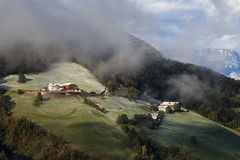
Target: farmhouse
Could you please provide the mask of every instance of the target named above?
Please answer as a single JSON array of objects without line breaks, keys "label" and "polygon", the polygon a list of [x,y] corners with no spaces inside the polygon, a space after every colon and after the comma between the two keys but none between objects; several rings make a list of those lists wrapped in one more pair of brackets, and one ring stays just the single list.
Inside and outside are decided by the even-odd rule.
[{"label": "farmhouse", "polygon": [[77,85],[72,83],[63,83],[65,84],[57,83],[49,83],[48,85],[48,89],[50,92],[54,92],[67,91],[78,91],[79,89]]},{"label": "farmhouse", "polygon": [[162,111],[166,113],[171,113],[177,110],[179,110],[179,102],[165,102],[161,103],[158,107],[159,111]]}]

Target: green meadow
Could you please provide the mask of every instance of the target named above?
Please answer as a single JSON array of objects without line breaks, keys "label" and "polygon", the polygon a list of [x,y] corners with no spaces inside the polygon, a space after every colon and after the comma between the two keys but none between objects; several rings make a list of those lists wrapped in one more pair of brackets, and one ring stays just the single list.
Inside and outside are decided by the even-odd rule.
[{"label": "green meadow", "polygon": [[[234,131],[205,118],[193,112],[186,112],[183,113],[168,114],[165,118],[162,125],[159,130],[155,131],[149,130],[145,132],[151,137],[162,144],[167,146],[174,145],[189,151],[194,155],[204,160],[236,160],[240,159],[240,134]],[[197,136],[198,143],[194,145],[190,143],[190,136]]]}]

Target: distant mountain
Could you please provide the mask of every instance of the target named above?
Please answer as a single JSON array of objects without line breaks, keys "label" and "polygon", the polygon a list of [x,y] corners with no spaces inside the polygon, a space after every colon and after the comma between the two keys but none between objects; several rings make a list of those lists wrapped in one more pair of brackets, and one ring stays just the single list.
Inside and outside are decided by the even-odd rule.
[{"label": "distant mountain", "polygon": [[193,63],[210,68],[225,75],[235,79],[240,79],[240,57],[239,53],[234,50],[230,49],[203,49],[205,50],[197,51],[195,54],[195,58],[193,59]]}]

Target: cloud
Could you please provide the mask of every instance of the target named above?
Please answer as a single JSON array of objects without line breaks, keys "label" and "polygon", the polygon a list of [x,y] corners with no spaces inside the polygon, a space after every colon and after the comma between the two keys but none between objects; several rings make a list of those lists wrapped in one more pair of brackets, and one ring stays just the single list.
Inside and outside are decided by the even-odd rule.
[{"label": "cloud", "polygon": [[168,12],[173,11],[175,12],[181,10],[190,10],[194,9],[199,8],[196,4],[196,1],[186,2],[179,0],[145,0],[133,0],[131,1],[136,1],[137,4],[141,6],[142,6],[145,11],[155,13]]},{"label": "cloud", "polygon": [[199,48],[204,48],[204,46],[209,46],[209,48],[220,48],[220,49],[222,48],[227,49],[240,48],[240,37],[236,34],[226,34],[224,35],[211,35],[206,37],[202,37],[202,40],[199,41],[202,42],[198,44],[199,46]]},{"label": "cloud", "polygon": [[[229,35],[235,35],[239,37],[240,17],[240,4],[239,0],[231,0],[227,1],[221,0],[194,0],[190,1],[184,0],[131,0],[134,1],[145,10],[145,12],[151,13],[157,20],[165,33],[163,37],[159,37],[159,40],[163,40],[166,39],[166,43],[161,43],[165,46],[165,49],[169,49],[174,48],[179,45],[187,34],[188,39],[190,38],[191,43],[186,43],[186,45],[191,45],[191,49],[196,47],[211,48],[218,45],[212,45],[219,43],[222,47],[220,48],[226,48],[233,47],[232,49],[240,50],[238,43],[239,43],[238,39],[233,39],[227,43],[217,40],[220,38]],[[210,37],[220,37],[218,38],[212,38],[211,43],[203,43],[208,42]],[[178,30],[170,29],[164,29],[173,27]],[[185,50],[178,50],[180,52],[185,52]],[[206,46],[201,46],[198,44],[203,44]],[[162,48],[157,46],[155,47]]]},{"label": "cloud", "polygon": [[[40,54],[50,58],[52,55],[47,53],[46,49],[52,48],[55,56],[67,59],[72,56],[80,57],[85,59],[102,53],[115,52],[117,55],[111,59],[110,66],[115,65],[121,66],[124,62],[124,67],[133,67],[141,64],[141,54],[149,47],[145,46],[137,50],[131,38],[126,32],[147,37],[157,37],[162,35],[161,30],[154,20],[151,15],[145,12],[133,2],[126,0],[119,1],[117,0],[103,0],[99,1],[93,0],[53,0],[49,1],[45,0],[0,0],[0,55],[12,54],[19,54],[16,56],[12,55],[5,59],[9,60],[14,68],[18,67],[18,63],[24,63],[25,57],[21,56],[20,50],[25,53],[26,46],[32,46],[32,51],[25,55],[27,60],[31,59],[35,55]],[[17,48],[15,53],[11,50],[11,54],[8,48]],[[22,45],[16,45],[20,43]]]},{"label": "cloud", "polygon": [[[221,0],[140,0],[103,0],[99,1],[95,0],[53,0],[49,1],[45,0],[7,0],[0,0],[0,46],[24,40],[40,45],[64,43],[63,41],[76,41],[80,48],[86,52],[91,53],[102,51],[106,48],[113,46],[120,49],[125,48],[129,48],[129,40],[124,32],[128,32],[141,38],[148,42],[158,49],[163,51],[167,56],[171,55],[172,58],[180,60],[188,59],[193,56],[192,51],[203,48],[230,48],[240,50],[239,40],[240,34],[239,28],[240,26],[240,5],[238,0],[231,0],[227,1]],[[130,52],[127,50],[119,52]]]},{"label": "cloud", "polygon": [[[80,1],[72,0],[68,1],[64,0],[53,0],[49,1],[45,0],[41,1],[35,0],[36,1],[26,0],[0,0],[0,40],[1,44],[8,43],[10,41],[14,41],[18,39],[25,39],[33,42],[42,43],[64,39],[72,39],[80,41],[84,46],[88,46],[92,42],[99,42],[94,45],[105,41],[107,44],[123,42],[124,44],[125,38],[123,32],[129,32],[136,35],[155,34],[161,35],[161,29],[152,18],[152,16],[142,11],[143,10],[134,3],[127,0],[118,1],[116,0],[104,0],[100,1],[92,0],[78,0]],[[95,39],[97,41],[91,41]]]},{"label": "cloud", "polygon": [[240,73],[233,72],[228,76],[231,78],[236,80],[240,80]]},{"label": "cloud", "polygon": [[190,1],[184,0],[140,0],[137,4],[141,6],[145,11],[152,14],[156,18],[164,33],[163,36],[153,39],[159,42],[151,42],[154,46],[163,51],[162,53],[166,56],[180,61],[194,63],[195,54],[196,50],[201,50],[207,48],[219,48],[234,49],[240,52],[240,29],[240,0],[231,0],[227,1],[221,0],[194,0]]},{"label": "cloud", "polygon": [[169,86],[170,84],[170,89],[169,89],[167,94],[171,96],[176,95],[182,100],[190,99],[199,100],[203,99],[204,97],[204,91],[203,89],[207,86],[200,81],[199,81],[197,77],[185,74],[172,78],[168,81]]}]

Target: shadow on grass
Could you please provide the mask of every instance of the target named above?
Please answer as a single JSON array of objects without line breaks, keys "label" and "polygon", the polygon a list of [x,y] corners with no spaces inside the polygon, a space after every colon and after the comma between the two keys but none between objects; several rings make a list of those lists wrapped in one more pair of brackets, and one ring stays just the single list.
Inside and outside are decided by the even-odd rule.
[{"label": "shadow on grass", "polygon": [[[240,136],[237,134],[221,126],[214,123],[207,125],[204,123],[202,126],[201,123],[195,122],[186,124],[175,121],[176,122],[168,122],[163,125],[157,132],[154,132],[154,137],[157,138],[156,135],[163,135],[162,139],[166,135],[170,135],[165,138],[171,137],[170,141],[177,144],[181,146],[185,146],[189,148],[195,152],[199,152],[198,155],[204,155],[206,159],[216,158],[220,160],[227,159],[240,159]],[[195,136],[198,140],[198,144],[194,145],[190,143],[191,136]],[[150,135],[152,133],[148,132]]]},{"label": "shadow on grass", "polygon": [[89,153],[95,156],[99,156],[98,155],[102,158],[107,159],[127,159],[130,151],[128,149],[122,142],[124,135],[121,131],[116,128],[115,127],[105,123],[99,122],[88,122],[84,123],[80,123],[72,124],[67,127],[69,131],[69,133],[68,133],[71,137],[71,143],[73,143],[80,146],[80,148]]}]

